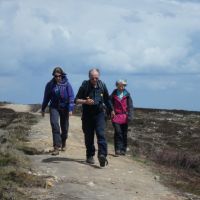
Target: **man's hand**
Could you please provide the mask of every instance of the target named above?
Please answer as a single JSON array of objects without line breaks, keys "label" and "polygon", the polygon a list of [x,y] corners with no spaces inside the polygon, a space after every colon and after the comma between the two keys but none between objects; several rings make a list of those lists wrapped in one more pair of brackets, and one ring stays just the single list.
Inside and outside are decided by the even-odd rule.
[{"label": "man's hand", "polygon": [[69,116],[72,116],[72,111],[70,111],[69,114]]},{"label": "man's hand", "polygon": [[42,111],[41,112],[42,117],[45,117],[45,113],[46,112]]},{"label": "man's hand", "polygon": [[86,100],[85,99],[85,104],[89,105],[93,105],[94,104],[94,100],[89,98],[88,96]]}]

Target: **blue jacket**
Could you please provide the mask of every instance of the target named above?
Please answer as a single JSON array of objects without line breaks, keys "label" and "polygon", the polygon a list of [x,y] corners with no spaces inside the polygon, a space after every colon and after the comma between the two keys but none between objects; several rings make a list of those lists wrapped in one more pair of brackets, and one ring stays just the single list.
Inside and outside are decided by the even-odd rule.
[{"label": "blue jacket", "polygon": [[63,75],[61,83],[56,83],[56,82],[54,78],[47,83],[45,88],[43,101],[42,106],[42,112],[44,112],[46,108],[50,101],[50,107],[58,109],[67,109],[69,112],[74,110],[74,93],[71,85],[68,81],[67,77],[64,75]]}]

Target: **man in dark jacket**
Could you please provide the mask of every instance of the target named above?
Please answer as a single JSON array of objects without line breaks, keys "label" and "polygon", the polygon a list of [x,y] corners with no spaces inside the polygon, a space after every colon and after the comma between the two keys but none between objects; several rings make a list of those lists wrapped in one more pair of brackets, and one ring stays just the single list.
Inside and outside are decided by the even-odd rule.
[{"label": "man in dark jacket", "polygon": [[[65,73],[63,71],[60,67],[56,67],[53,71],[52,75],[55,77],[52,80],[48,82],[45,88],[45,90],[44,95],[41,112],[42,110],[42,116],[44,116],[45,112],[45,108],[46,108],[49,102],[50,102],[50,121],[52,129],[53,141],[53,145],[54,149],[52,153],[52,155],[58,155],[59,153],[59,148],[61,147],[63,151],[65,150],[66,146],[66,140],[68,136],[69,119],[69,115],[72,115],[72,112],[74,108],[74,93],[70,83],[69,83]],[[61,134],[60,131],[60,127],[61,129]],[[59,120],[60,117],[60,122]]]},{"label": "man in dark jacket", "polygon": [[98,147],[98,159],[101,167],[104,167],[108,163],[106,158],[107,156],[107,144],[105,136],[105,105],[109,111],[112,112],[112,108],[111,103],[109,99],[109,95],[106,86],[103,82],[99,80],[100,73],[98,69],[91,69],[89,72],[89,80],[83,82],[76,96],[75,101],[78,104],[82,104],[82,129],[84,133],[85,138],[86,154],[86,162],[90,164],[94,164],[95,147],[94,144],[94,133],[96,132]]}]

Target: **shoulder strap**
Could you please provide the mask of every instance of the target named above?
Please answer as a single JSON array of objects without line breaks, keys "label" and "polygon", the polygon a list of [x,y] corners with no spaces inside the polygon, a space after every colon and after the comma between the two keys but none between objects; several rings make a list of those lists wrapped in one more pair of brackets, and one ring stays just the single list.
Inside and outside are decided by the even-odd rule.
[{"label": "shoulder strap", "polygon": [[[84,80],[82,83],[81,87],[84,89],[84,97],[86,97],[88,95],[90,87],[89,89],[89,80]],[[105,91],[105,84],[100,80],[98,80],[97,84],[100,89],[101,89],[104,94]]]},{"label": "shoulder strap", "polygon": [[104,94],[105,90],[105,84],[100,80],[98,80],[98,83],[97,83],[99,87],[102,91]]},{"label": "shoulder strap", "polygon": [[87,97],[89,90],[89,81],[88,80],[84,80],[82,83],[81,87],[83,88],[84,96],[85,97]]}]

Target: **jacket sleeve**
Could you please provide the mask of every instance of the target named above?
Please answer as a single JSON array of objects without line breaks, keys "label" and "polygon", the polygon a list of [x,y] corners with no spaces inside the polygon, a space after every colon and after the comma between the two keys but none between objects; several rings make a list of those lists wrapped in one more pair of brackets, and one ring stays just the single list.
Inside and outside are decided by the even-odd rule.
[{"label": "jacket sleeve", "polygon": [[69,112],[73,111],[74,109],[74,92],[70,83],[68,81],[68,88],[67,86],[69,98],[69,107],[68,108]]},{"label": "jacket sleeve", "polygon": [[115,111],[114,104],[114,94],[116,91],[116,89],[114,89],[109,98],[110,98],[111,106],[112,104],[113,111]]},{"label": "jacket sleeve", "polygon": [[78,93],[77,93],[74,101],[76,105],[76,100],[79,99],[85,99],[85,95],[83,94],[85,94],[85,90],[86,90],[84,86],[85,84],[86,86],[86,81],[83,81],[83,82],[78,91]]},{"label": "jacket sleeve", "polygon": [[104,95],[103,93],[104,102],[109,112],[113,111],[113,108],[112,103],[110,98],[109,93],[105,84],[106,83],[103,83],[104,87]]},{"label": "jacket sleeve", "polygon": [[131,120],[129,121],[133,120],[134,111],[133,102],[131,97],[129,94],[128,101],[128,120]]},{"label": "jacket sleeve", "polygon": [[51,92],[50,83],[49,81],[46,85],[44,93],[43,101],[41,110],[43,111],[41,112],[45,112],[45,110],[50,100],[50,94]]}]

